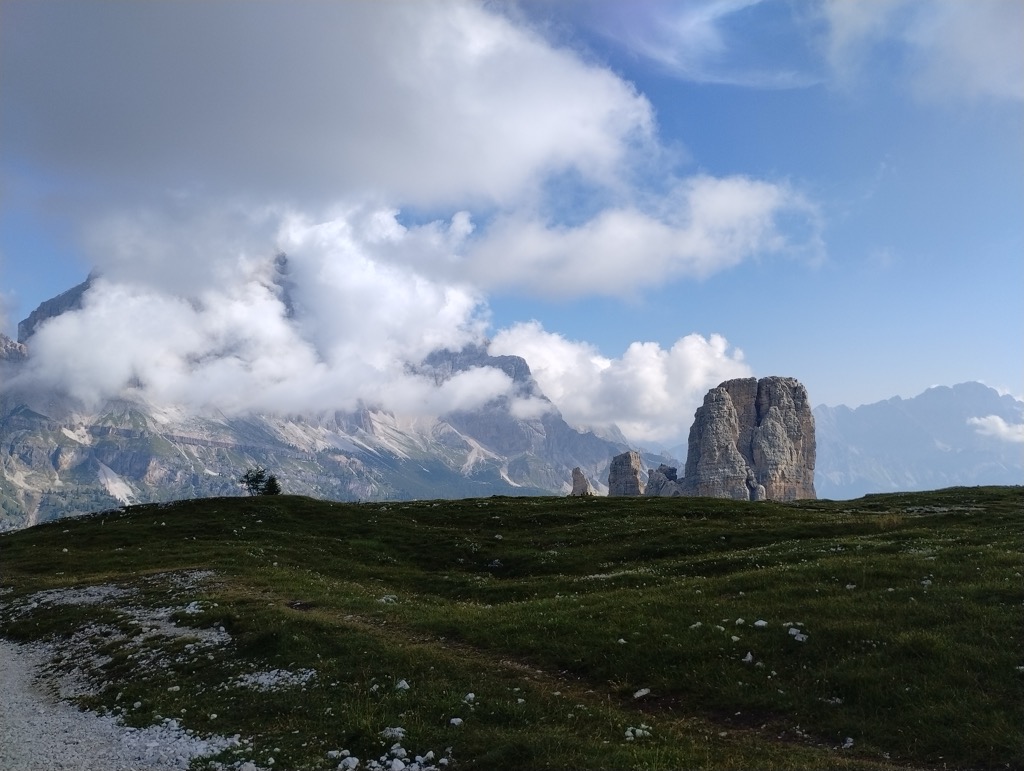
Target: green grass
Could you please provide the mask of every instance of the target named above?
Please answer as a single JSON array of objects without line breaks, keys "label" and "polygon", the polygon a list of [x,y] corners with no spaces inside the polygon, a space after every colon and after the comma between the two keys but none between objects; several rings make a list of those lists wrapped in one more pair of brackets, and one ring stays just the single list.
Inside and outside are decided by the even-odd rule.
[{"label": "green grass", "polygon": [[[253,742],[216,759],[226,763],[247,759],[288,769],[334,769],[328,751],[346,749],[361,758],[377,758],[392,744],[380,732],[401,725],[410,753],[450,751],[456,768],[647,769],[718,768],[996,768],[1024,766],[1024,579],[1024,490],[1004,487],[865,497],[858,501],[744,504],[710,499],[504,498],[404,503],[340,504],[290,496],[196,500],[52,523],[0,537],[0,634],[15,640],[51,639],[89,643],[104,658],[58,661],[56,667],[85,669],[100,685],[82,706],[120,713],[128,723],[141,726],[171,715],[196,732],[249,737]],[[27,604],[44,589],[112,585],[132,591],[92,605]],[[308,680],[265,693],[245,688],[240,675],[276,670],[316,672]],[[158,609],[193,636],[150,631],[140,608]],[[228,645],[207,645],[196,637],[222,628],[232,639]],[[197,568],[214,574],[186,586],[180,577]],[[626,729],[650,725],[650,735],[627,742]]]}]

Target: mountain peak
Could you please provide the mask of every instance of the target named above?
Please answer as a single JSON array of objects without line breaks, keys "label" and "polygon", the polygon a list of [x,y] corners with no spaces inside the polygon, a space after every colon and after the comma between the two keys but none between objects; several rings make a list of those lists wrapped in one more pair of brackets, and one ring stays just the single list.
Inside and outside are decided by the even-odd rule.
[{"label": "mountain peak", "polygon": [[35,332],[40,325],[49,319],[82,307],[83,296],[91,287],[93,282],[97,276],[94,272],[89,275],[85,281],[58,295],[43,302],[23,320],[18,325],[18,342],[25,343]]}]

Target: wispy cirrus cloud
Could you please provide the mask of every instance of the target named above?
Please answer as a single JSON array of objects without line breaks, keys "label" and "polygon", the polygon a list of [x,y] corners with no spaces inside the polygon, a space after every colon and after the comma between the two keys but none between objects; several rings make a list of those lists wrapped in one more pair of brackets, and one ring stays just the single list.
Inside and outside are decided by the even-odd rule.
[{"label": "wispy cirrus cloud", "polygon": [[919,97],[933,101],[947,102],[981,98],[1015,102],[1024,101],[1024,6],[1016,0],[976,0],[969,2],[954,0],[877,0],[873,2],[853,3],[842,0],[825,0],[821,7],[828,26],[826,56],[837,78],[844,83],[855,82],[863,69],[871,66],[872,59],[882,57],[887,62],[900,61],[896,71]]},{"label": "wispy cirrus cloud", "polygon": [[[788,9],[760,0],[697,0],[683,3],[670,0],[645,0],[626,5],[608,0],[601,2],[577,3],[577,12],[587,24],[616,44],[653,63],[660,69],[678,78],[692,82],[767,89],[805,88],[821,81],[820,74],[797,51],[805,46],[798,38],[775,39],[772,46],[763,47],[755,35],[748,34],[749,29],[765,25],[762,14],[791,13]],[[770,25],[777,37],[783,33],[783,25]]]}]

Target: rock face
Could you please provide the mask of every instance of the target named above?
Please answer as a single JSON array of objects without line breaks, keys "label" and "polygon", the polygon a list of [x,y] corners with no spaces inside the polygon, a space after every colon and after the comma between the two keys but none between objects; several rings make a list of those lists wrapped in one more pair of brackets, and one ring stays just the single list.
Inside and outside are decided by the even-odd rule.
[{"label": "rock face", "polygon": [[61,294],[42,303],[25,319],[18,324],[18,339],[19,343],[25,343],[42,323],[61,314],[81,308],[84,295],[91,287],[95,278],[95,274],[90,274],[86,281]]},{"label": "rock face", "polygon": [[658,468],[650,471],[644,495],[651,497],[671,497],[683,495],[682,481],[677,478],[677,468],[661,464]]},{"label": "rock face", "polygon": [[609,470],[608,485],[608,497],[623,496],[638,496],[644,494],[644,485],[641,480],[642,464],[640,454],[634,451],[630,451],[616,456],[612,460]]},{"label": "rock face", "polygon": [[0,361],[20,362],[27,358],[27,350],[26,346],[13,340],[0,332]]},{"label": "rock face", "polygon": [[683,494],[749,500],[790,500],[814,497],[815,429],[806,389],[794,378],[768,377],[760,380],[749,378],[726,381],[706,395],[703,406],[698,409],[690,432],[687,462],[682,486]]},{"label": "rock face", "polygon": [[594,495],[594,491],[589,481],[579,466],[572,469],[572,487],[571,496],[590,496]]}]

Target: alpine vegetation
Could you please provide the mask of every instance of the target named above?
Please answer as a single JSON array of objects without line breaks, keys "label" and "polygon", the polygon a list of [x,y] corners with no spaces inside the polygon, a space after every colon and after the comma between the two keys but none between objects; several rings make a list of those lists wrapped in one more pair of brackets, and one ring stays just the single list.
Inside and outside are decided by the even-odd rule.
[{"label": "alpine vegetation", "polygon": [[[1022,603],[1022,488],[1002,487],[877,496],[851,501],[746,502],[696,497],[483,498],[454,501],[339,503],[286,495],[221,498],[136,506],[0,535],[0,644],[5,682],[5,726],[46,719],[57,733],[26,732],[21,745],[44,768],[70,762],[70,745],[46,737],[95,732],[73,760],[81,766],[111,758],[102,768],[190,768],[194,771],[549,768],[554,769],[882,769],[1020,767],[1024,762],[1023,645],[1016,634]],[[48,711],[23,689],[35,673],[80,711],[76,723]]]}]

